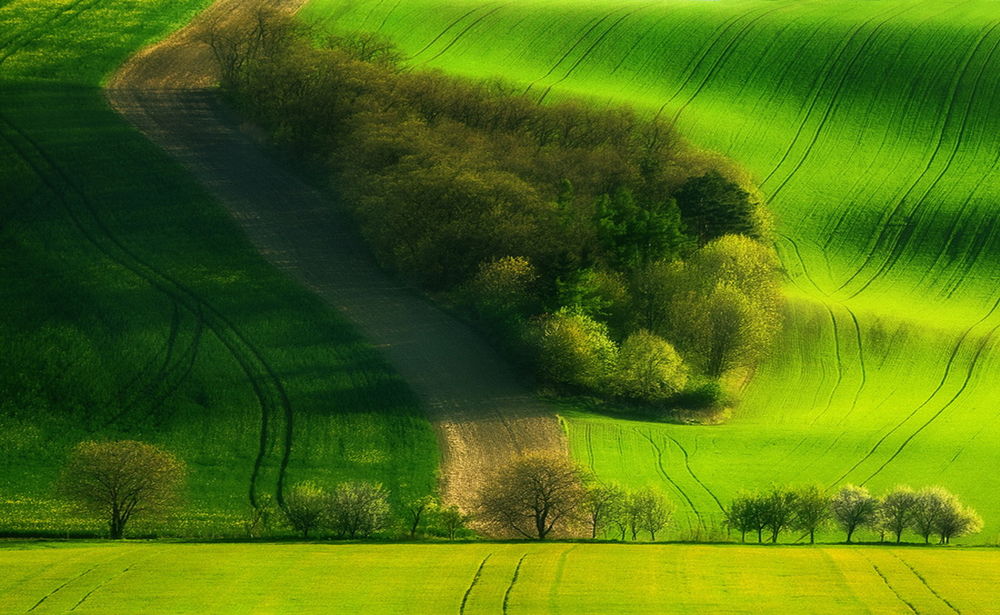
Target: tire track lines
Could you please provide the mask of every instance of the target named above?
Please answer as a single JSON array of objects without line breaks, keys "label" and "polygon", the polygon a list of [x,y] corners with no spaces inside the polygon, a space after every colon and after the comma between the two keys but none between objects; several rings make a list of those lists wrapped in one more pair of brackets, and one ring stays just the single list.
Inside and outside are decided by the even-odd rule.
[{"label": "tire track lines", "polygon": [[424,53],[429,49],[462,21],[466,18],[485,8],[490,5],[487,4],[478,6],[468,11],[453,21],[440,32],[429,42],[422,48],[409,57],[406,61],[412,61]]},{"label": "tire track lines", "polygon": [[178,302],[171,300],[172,310],[170,327],[163,349],[157,352],[147,360],[146,364],[140,369],[135,370],[134,374],[121,388],[117,396],[120,401],[121,410],[106,422],[105,426],[115,422],[130,411],[138,402],[141,396],[141,391],[137,392],[133,389],[138,388],[145,389],[149,387],[149,382],[144,388],[140,383],[144,375],[156,361],[161,352],[164,356],[151,381],[159,379],[170,363],[180,326],[181,318],[180,307]]},{"label": "tire track lines", "polygon": [[684,446],[677,440],[668,434],[665,434],[668,439],[676,445],[681,452],[683,456],[686,470],[693,480],[701,486],[704,490],[714,501],[721,512],[725,513],[725,508],[721,501],[714,493],[694,472],[690,464],[690,455]]},{"label": "tire track lines", "polygon": [[[695,90],[677,110],[672,117],[671,123],[676,124],[682,114],[686,109],[702,91],[728,59],[737,46],[746,36],[749,31],[755,24],[771,14],[788,8],[788,6],[780,6],[765,11],[747,22],[725,46]],[[789,24],[785,24],[786,29]]]},{"label": "tire track lines", "polygon": [[48,17],[25,28],[20,31],[16,31],[9,37],[0,43],[0,50],[5,50],[0,57],[0,66],[26,46],[37,36],[54,26],[61,26],[74,20],[81,14],[95,7],[101,0],[76,0],[58,9]]},{"label": "tire track lines", "polygon": [[878,475],[903,452],[906,447],[922,432],[934,422],[949,408],[957,401],[967,388],[972,379],[980,358],[987,347],[991,344],[994,333],[1000,328],[999,323],[982,339],[968,367],[963,381],[960,387],[950,399],[903,441],[887,460],[883,463],[860,484],[863,485]]},{"label": "tire track lines", "polygon": [[840,328],[834,311],[830,304],[824,302],[823,304],[830,318],[833,332],[836,370],[836,378],[833,386],[830,391],[827,401],[823,410],[814,416],[809,425],[814,425],[817,421],[828,413],[832,406],[835,396],[843,381],[844,373],[844,364],[842,356],[840,334]]},{"label": "tire track lines", "polygon": [[[885,24],[912,7],[906,7],[898,11],[887,11],[877,14],[858,24],[845,36],[817,74],[811,91],[807,109],[792,139],[780,160],[765,177],[760,184],[761,190],[770,181],[790,156],[810,119],[823,91],[832,78],[836,68],[843,65],[842,58],[857,37],[865,27],[886,13],[893,13],[875,26],[855,52],[847,66],[844,70],[847,74],[872,40]],[[831,97],[828,107],[833,106],[835,98]]]},{"label": "tire track lines", "polygon": [[451,42],[440,51],[432,57],[421,63],[426,64],[435,60],[447,52],[472,29],[478,25],[483,21],[495,13],[510,5],[508,4],[504,4],[493,9],[476,19],[460,32],[455,37]]},{"label": "tire track lines", "polygon": [[843,305],[849,314],[851,318],[855,333],[856,342],[858,350],[858,362],[860,369],[861,377],[861,381],[857,390],[854,395],[849,411],[838,422],[838,426],[855,411],[861,394],[867,383],[867,371],[865,363],[861,329],[857,316],[847,305]]},{"label": "tire track lines", "polygon": [[[904,9],[882,21],[875,27],[859,48],[841,73],[832,93],[828,99],[826,107],[822,116],[798,161],[773,192],[768,195],[767,202],[772,202],[784,189],[805,163],[812,152],[833,112],[836,107],[844,87],[855,66],[869,46],[876,39],[876,35],[891,21],[910,7],[905,7]],[[808,115],[803,121],[808,121]]]},{"label": "tire track lines", "polygon": [[[852,299],[863,292],[889,269],[898,259],[908,243],[914,229],[913,218],[921,205],[949,168],[960,145],[960,137],[964,134],[973,100],[971,93],[960,120],[959,137],[955,139],[951,153],[943,168],[931,185],[907,212],[907,201],[931,170],[945,143],[949,125],[953,123],[956,111],[956,101],[961,84],[986,40],[1000,27],[1000,22],[996,22],[982,33],[963,60],[950,85],[946,104],[947,111],[938,131],[937,141],[923,169],[898,200],[888,215],[883,217],[880,231],[871,250],[856,271],[843,282],[837,290],[843,290],[857,279],[875,260],[881,248],[891,243],[891,251],[875,272],[856,290],[847,296]],[[978,90],[978,84],[982,79],[988,63],[985,59],[975,76],[973,91]],[[897,232],[892,229],[900,227],[892,222],[898,218],[902,218],[902,230]],[[987,59],[992,56],[1000,43],[999,39],[987,54]]]},{"label": "tire track lines", "polygon": [[510,582],[505,591],[502,604],[502,613],[505,615],[508,613],[510,596],[515,585],[519,577],[520,570],[524,560],[528,554],[526,553],[521,556],[516,565]]},{"label": "tire track lines", "polygon": [[[262,428],[260,443],[250,480],[249,498],[252,505],[257,506],[256,483],[267,450],[272,412],[276,405],[283,409],[286,421],[286,448],[279,476],[277,495],[278,502],[283,505],[282,480],[290,452],[291,432],[291,406],[280,380],[261,354],[232,322],[204,299],[168,274],[154,267],[127,247],[105,224],[87,195],[37,142],[4,115],[0,113],[0,125],[5,125],[24,142],[34,155],[1,130],[0,135],[25,162],[53,194],[82,236],[107,258],[142,279],[167,296],[180,303],[195,316],[203,310],[209,317],[202,320],[227,348],[246,376],[261,406]],[[76,197],[97,230],[97,235],[88,228],[59,183]],[[110,247],[100,240],[101,235]],[[44,165],[37,163],[36,156]]]},{"label": "tire track lines", "polygon": [[655,115],[656,120],[660,117],[665,109],[675,100],[688,85],[698,69],[723,37],[737,22],[753,13],[753,10],[746,13],[741,13],[730,17],[724,21],[713,31],[713,35],[706,44],[702,46],[702,52],[690,60],[682,72],[683,77],[680,84],[673,93],[660,107]]},{"label": "tire track lines", "polygon": [[471,593],[480,580],[484,567],[489,559],[492,557],[493,553],[488,553],[480,563],[472,579],[463,596],[459,609],[459,613],[460,615],[464,614],[469,597]]},{"label": "tire track lines", "polygon": [[130,565],[120,572],[106,579],[87,592],[73,607],[69,609],[70,612],[74,611],[90,598],[96,592],[111,582],[119,578],[128,572],[133,567]]},{"label": "tire track lines", "polygon": [[[908,213],[904,214],[905,218],[901,233],[893,240],[891,251],[888,258],[882,263],[876,271],[851,297],[858,295],[883,276],[895,265],[904,254],[916,232],[919,223],[925,216],[924,203],[950,169],[956,155],[961,146],[972,106],[983,73],[981,69],[975,84],[973,93],[969,98],[961,123],[958,136],[954,142],[952,150],[943,168]],[[989,53],[990,58],[1000,44],[999,39]],[[952,223],[952,228],[956,227],[961,219],[957,215]]]},{"label": "tire track lines", "polygon": [[582,45],[584,40],[602,23],[616,13],[624,9],[624,7],[610,11],[600,17],[591,18],[580,30],[581,34],[580,33],[576,40],[550,68],[545,74],[529,83],[522,94],[527,94],[538,83],[550,77],[567,58],[575,51],[578,46]]},{"label": "tire track lines", "polygon": [[866,556],[864,556],[871,566],[874,571],[885,585],[896,597],[900,602],[907,606],[912,613],[919,615],[919,612],[912,603],[906,600],[890,582],[887,576],[883,573],[879,567]]},{"label": "tire track lines", "polygon": [[560,79],[549,85],[538,100],[539,104],[543,103],[546,98],[553,88],[568,79],[571,75],[607,37],[614,30],[627,19],[638,12],[653,5],[653,3],[647,3],[621,16],[600,35],[596,39],[573,64]]},{"label": "tire track lines", "polygon": [[[1000,305],[999,297],[989,311],[976,322],[965,330],[953,346],[946,363],[944,371],[938,383],[929,395],[905,417],[881,437],[861,459],[828,486],[835,486],[874,455],[890,436],[900,429],[922,409],[930,404],[947,383],[962,348],[976,327],[985,322],[994,314]],[[966,387],[980,355],[1000,325],[997,325],[986,335],[968,368],[968,372],[965,382],[959,391],[946,406],[951,404]],[[911,435],[907,442],[915,436]],[[879,471],[887,465],[883,464]],[[942,409],[935,416],[940,415]]]},{"label": "tire track lines", "polygon": [[663,452],[650,435],[641,431],[637,428],[632,428],[639,434],[647,440],[656,452],[656,459],[658,472],[682,497],[697,519],[699,524],[703,529],[707,529],[705,522],[701,514],[690,497],[670,475],[666,471],[663,465]]},{"label": "tire track lines", "polygon": [[907,561],[894,552],[890,552],[893,556],[907,567],[914,575],[929,591],[952,611],[958,615],[961,615],[961,611],[948,600],[945,598],[928,583],[925,577],[921,574]]},{"label": "tire track lines", "polygon": [[73,582],[82,578],[100,566],[99,564],[93,566],[82,573],[67,580],[53,590],[46,594],[31,607],[24,612],[28,613],[34,611],[48,599],[60,591]]}]

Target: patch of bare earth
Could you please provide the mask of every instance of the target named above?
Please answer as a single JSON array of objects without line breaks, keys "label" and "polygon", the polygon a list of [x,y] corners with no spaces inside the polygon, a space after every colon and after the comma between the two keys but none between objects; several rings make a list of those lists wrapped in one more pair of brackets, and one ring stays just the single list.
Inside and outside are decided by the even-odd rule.
[{"label": "patch of bare earth", "polygon": [[[515,454],[536,450],[566,452],[565,438],[551,408],[534,398],[530,389],[519,382],[505,361],[475,332],[382,272],[338,211],[324,197],[266,156],[259,145],[222,103],[214,86],[218,78],[204,34],[211,25],[251,18],[250,9],[240,0],[220,0],[196,17],[193,22],[164,41],[137,54],[110,79],[106,94],[113,108],[184,165],[224,204],[258,250],[272,263],[322,297],[355,324],[420,396],[437,431],[442,454],[442,493],[446,501],[468,509],[485,473]],[[296,11],[305,0],[272,1],[281,10]]]}]

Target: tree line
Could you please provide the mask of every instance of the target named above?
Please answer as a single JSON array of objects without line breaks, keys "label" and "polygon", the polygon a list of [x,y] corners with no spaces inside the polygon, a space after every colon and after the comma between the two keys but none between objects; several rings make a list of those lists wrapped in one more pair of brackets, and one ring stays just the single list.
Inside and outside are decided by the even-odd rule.
[{"label": "tree line", "polygon": [[[656,541],[673,524],[674,506],[661,492],[648,487],[631,491],[612,483],[602,482],[566,456],[533,452],[511,460],[485,477],[471,511],[443,505],[431,494],[405,502],[393,509],[388,491],[377,483],[350,480],[328,488],[311,481],[296,483],[285,493],[281,507],[262,497],[243,523],[247,538],[271,537],[283,527],[308,539],[320,536],[341,539],[436,536],[451,539],[481,535],[522,539],[577,538]],[[741,493],[725,508],[725,524],[745,542],[747,534],[756,534],[757,542],[778,543],[782,532],[797,531],[814,542],[816,533],[834,523],[846,533],[846,542],[851,543],[855,532],[863,528],[878,532],[883,543],[888,536],[899,543],[907,530],[928,541],[936,534],[943,545],[955,538],[981,531],[982,519],[943,487],[928,487],[917,491],[905,486],[897,486],[878,498],[863,487],[848,484],[832,495],[816,486],[793,488],[775,486],[766,490]],[[105,521],[112,539],[121,539],[133,518],[161,515],[179,506],[187,467],[175,455],[151,444],[126,440],[109,442],[82,442],[71,452],[58,483],[59,492],[85,512]]]},{"label": "tree line", "polygon": [[777,258],[768,244],[769,218],[744,175],[721,157],[696,150],[662,120],[641,118],[627,108],[600,109],[576,99],[541,106],[522,91],[500,81],[478,82],[405,67],[399,50],[375,36],[317,37],[289,18],[261,11],[255,22],[213,32],[208,38],[221,67],[222,85],[238,108],[270,133],[272,140],[318,171],[351,212],[380,262],[480,321],[509,352],[559,388],[644,403],[656,407],[715,407],[723,400],[717,381],[728,374],[747,374],[768,351],[781,322]]},{"label": "tree line", "polygon": [[740,533],[742,543],[748,533],[756,533],[758,543],[762,542],[766,533],[771,543],[778,543],[781,531],[797,531],[809,536],[810,542],[814,542],[816,532],[832,523],[845,532],[847,543],[851,543],[856,531],[865,528],[879,533],[881,543],[889,536],[900,543],[905,532],[913,532],[929,544],[931,535],[938,534],[940,544],[947,544],[954,538],[982,531],[982,521],[976,512],[943,487],[927,487],[917,491],[907,486],[897,486],[880,497],[871,494],[868,489],[855,485],[846,485],[834,494],[828,495],[821,488],[814,486],[799,488],[773,487],[768,490],[744,493],[735,498],[725,510],[727,527]]}]

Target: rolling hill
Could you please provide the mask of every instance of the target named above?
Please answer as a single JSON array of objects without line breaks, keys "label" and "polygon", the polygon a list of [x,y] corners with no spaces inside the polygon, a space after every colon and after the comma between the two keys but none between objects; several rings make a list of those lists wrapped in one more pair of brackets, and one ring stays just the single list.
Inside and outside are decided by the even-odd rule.
[{"label": "rolling hill", "polygon": [[787,325],[773,357],[756,373],[730,423],[722,426],[678,426],[625,421],[572,410],[565,415],[573,453],[601,476],[628,484],[659,484],[672,493],[690,531],[697,534],[718,518],[721,503],[740,489],[776,483],[863,484],[877,490],[897,484],[944,484],[982,512],[988,528],[978,540],[995,540],[1000,522],[1000,478],[983,469],[996,466],[997,400],[990,376],[999,367],[994,335],[1000,327],[1000,296],[994,274],[1000,253],[995,216],[1000,187],[997,100],[1000,95],[1000,23],[995,2],[938,3],[924,0],[842,1],[739,0],[720,2],[609,0],[523,0],[505,3],[462,0],[312,0],[301,16],[324,29],[378,31],[399,45],[414,68],[432,68],[477,78],[502,77],[547,101],[568,95],[588,97],[597,104],[630,104],[643,113],[674,119],[685,137],[742,163],[759,185],[777,219],[776,245],[787,273]]}]

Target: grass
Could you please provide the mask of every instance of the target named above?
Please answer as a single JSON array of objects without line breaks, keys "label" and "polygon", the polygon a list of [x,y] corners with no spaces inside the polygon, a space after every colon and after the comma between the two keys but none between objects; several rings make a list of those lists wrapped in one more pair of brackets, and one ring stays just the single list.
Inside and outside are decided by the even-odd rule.
[{"label": "grass", "polygon": [[525,0],[509,4],[461,0],[356,1],[312,0],[302,16],[324,28],[380,31],[399,44],[413,67],[435,68],[473,77],[504,77],[545,101],[567,95],[588,96],[597,104],[629,103],[642,112],[672,118],[691,141],[733,157],[755,177],[777,218],[776,245],[788,273],[787,327],[775,356],[759,370],[729,424],[713,428],[644,424],[570,412],[566,421],[574,454],[604,477],[628,484],[659,484],[672,494],[689,530],[719,512],[716,498],[724,502],[739,489],[777,483],[863,484],[878,491],[898,483],[946,485],[983,514],[988,528],[978,540],[995,541],[1000,529],[1000,477],[992,472],[1000,433],[995,386],[1000,297],[995,281],[1000,241],[994,221],[1000,189],[997,100],[1000,95],[1000,36],[995,1],[975,0],[961,5],[927,1],[728,0],[724,2]]},{"label": "grass", "polygon": [[284,277],[259,257],[226,213],[185,172],[110,110],[100,88],[101,81],[133,51],[176,29],[207,4],[206,0],[61,0],[13,0],[0,5],[0,206],[0,334],[5,346],[0,365],[0,533],[75,532],[96,527],[63,508],[52,496],[51,485],[68,449],[83,439],[132,438],[158,443],[180,455],[191,467],[188,510],[171,530],[186,535],[232,534],[253,497],[275,494],[283,481],[365,479],[380,481],[392,490],[395,502],[433,490],[438,459],[434,434],[413,394],[356,332],[319,300]]},{"label": "grass", "polygon": [[351,545],[297,544],[142,544],[77,543],[0,547],[0,567],[11,572],[0,578],[0,609],[4,612],[147,613],[330,612],[398,613],[479,612],[652,613],[956,613],[986,613],[995,610],[1000,572],[995,549],[949,549],[941,552],[915,548],[821,546],[814,548],[759,548],[730,545],[499,544]]}]

